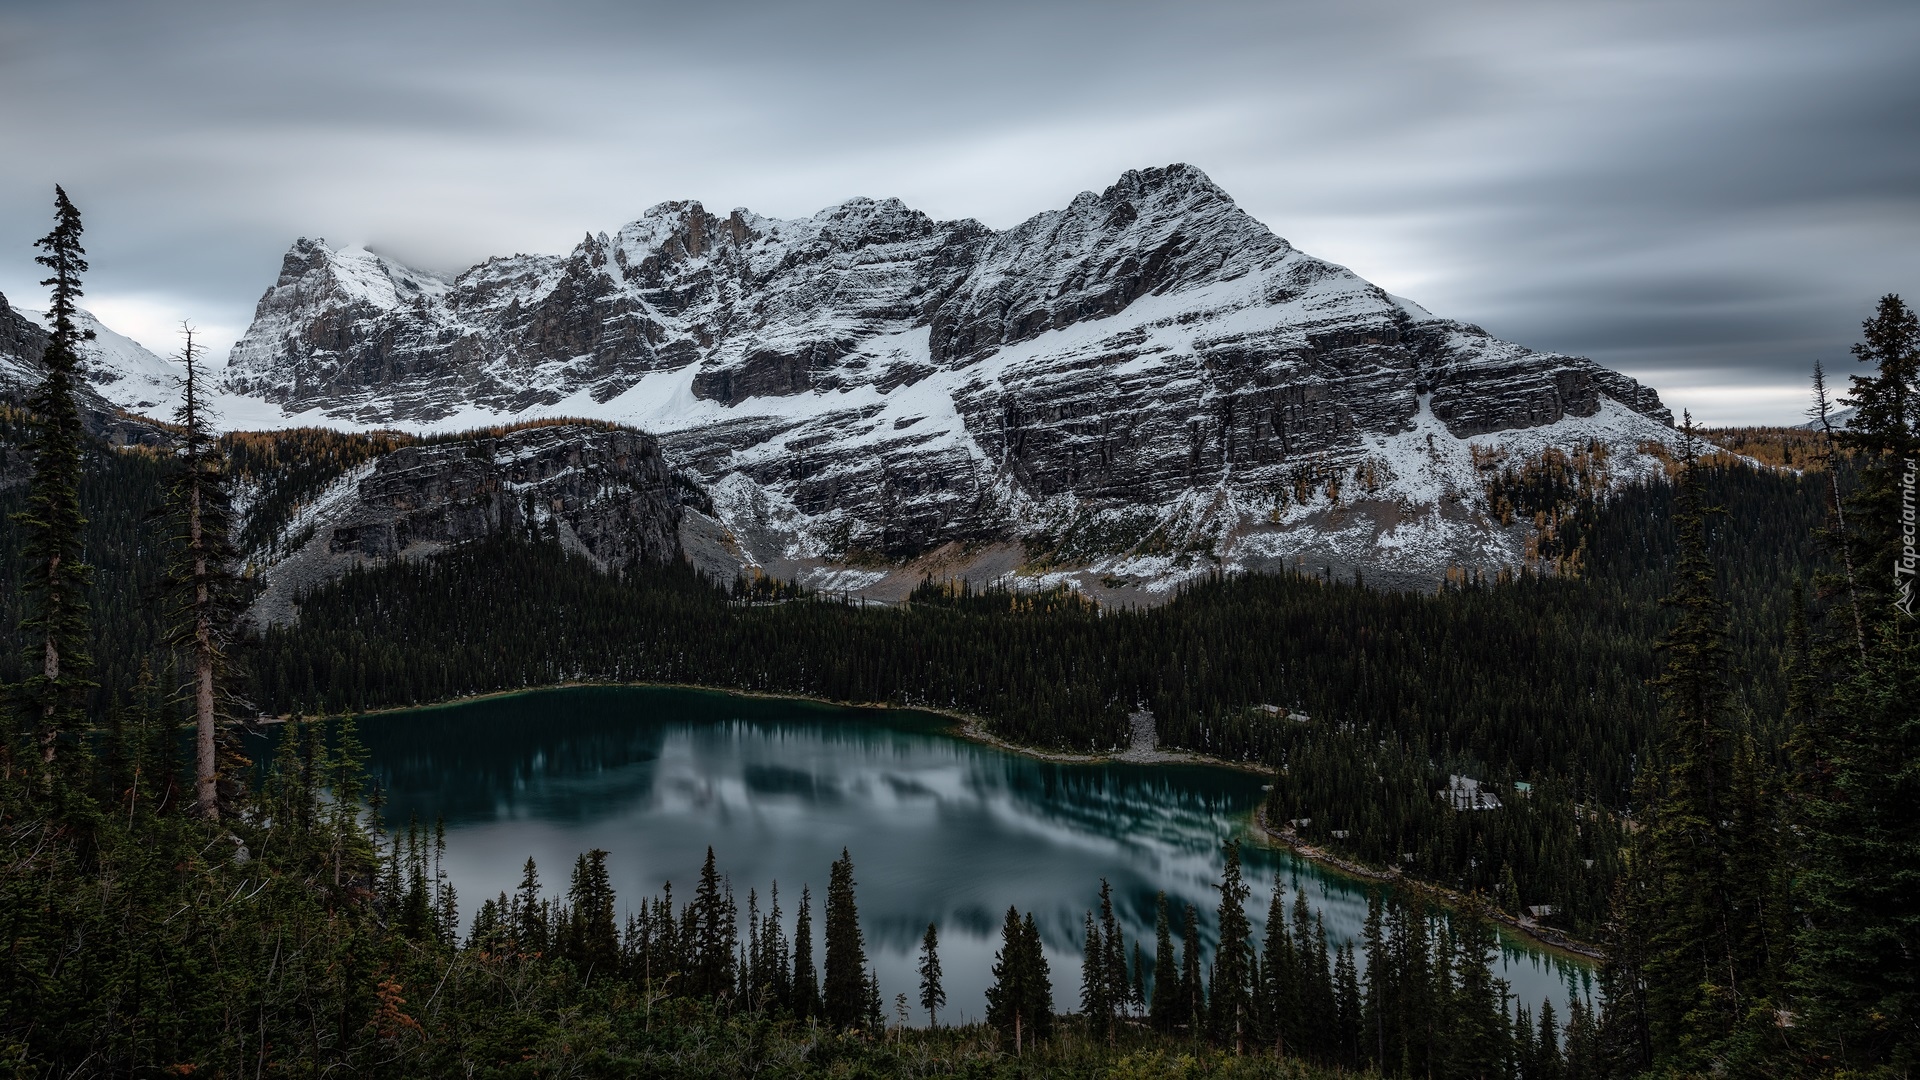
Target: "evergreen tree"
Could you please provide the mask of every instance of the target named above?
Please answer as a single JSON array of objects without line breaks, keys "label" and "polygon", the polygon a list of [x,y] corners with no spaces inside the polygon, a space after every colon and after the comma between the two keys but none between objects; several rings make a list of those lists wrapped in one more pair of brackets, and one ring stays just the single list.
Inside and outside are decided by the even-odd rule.
[{"label": "evergreen tree", "polygon": [[1875,370],[1853,378],[1852,403],[1859,409],[1841,439],[1854,450],[1860,483],[1848,507],[1846,542],[1859,575],[1867,646],[1857,664],[1836,663],[1833,677],[1798,700],[1801,726],[1794,736],[1795,765],[1803,790],[1795,804],[1802,865],[1795,881],[1795,1033],[1810,1053],[1845,1068],[1909,1067],[1920,1060],[1920,859],[1920,681],[1920,626],[1914,608],[1916,502],[1920,497],[1920,322],[1898,296],[1884,296],[1853,353]]},{"label": "evergreen tree", "polygon": [[550,950],[549,926],[546,916],[546,907],[541,896],[537,867],[533,858],[529,857],[523,867],[523,878],[515,894],[512,907],[516,947],[522,955],[536,955]]},{"label": "evergreen tree", "polygon": [[205,401],[201,357],[190,325],[184,331],[182,401],[175,418],[182,430],[177,469],[169,485],[167,504],[170,537],[169,582],[175,621],[168,643],[188,656],[188,696],[195,725],[195,807],[201,816],[215,821],[243,788],[237,775],[245,763],[230,739],[223,739],[230,703],[228,684],[228,649],[238,583],[231,568],[236,556],[229,539],[230,505],[224,469],[212,428],[213,418]]},{"label": "evergreen tree", "polygon": [[853,865],[848,851],[843,849],[841,858],[832,864],[825,913],[825,967],[823,985],[823,1016],[828,1023],[841,1028],[850,1028],[859,1024],[866,1013],[867,967],[863,935],[859,924],[854,891]]},{"label": "evergreen tree", "polygon": [[793,945],[792,1010],[797,1019],[808,1020],[821,1017],[823,1012],[818,975],[813,959],[813,942],[810,889],[803,884],[803,893],[798,911]]},{"label": "evergreen tree", "polygon": [[1128,976],[1124,934],[1119,925],[1109,882],[1103,877],[1100,884],[1100,928],[1105,986],[1104,993],[1111,1010],[1116,1016],[1126,1014],[1131,993]]},{"label": "evergreen tree", "polygon": [[1046,1039],[1050,1035],[1052,1019],[1052,993],[1049,973],[1037,927],[1030,913],[1023,920],[1017,909],[1010,907],[1003,925],[1002,944],[992,969],[993,984],[987,990],[987,1022],[998,1030],[1004,1039],[1012,1043],[1016,1054],[1022,1054],[1026,1046]]},{"label": "evergreen tree", "polygon": [[1543,1001],[1539,1017],[1537,1037],[1533,1041],[1533,1054],[1536,1065],[1534,1076],[1539,1080],[1563,1080],[1564,1073],[1556,1014],[1550,999]]},{"label": "evergreen tree", "polygon": [[1838,440],[1854,451],[1858,465],[1858,487],[1851,502],[1846,541],[1870,621],[1878,621],[1877,611],[1890,603],[1909,616],[1916,614],[1913,596],[1915,577],[1920,567],[1905,557],[1904,506],[1907,463],[1920,455],[1920,321],[1897,294],[1882,297],[1873,317],[1864,322],[1862,340],[1852,348],[1857,359],[1873,369],[1867,374],[1852,376],[1848,402],[1857,410]]},{"label": "evergreen tree", "polygon": [[1105,951],[1091,911],[1084,916],[1081,1010],[1087,1021],[1090,1031],[1096,1038],[1110,1036],[1113,1026],[1113,1006],[1108,994]]},{"label": "evergreen tree", "polygon": [[1736,741],[1732,728],[1729,662],[1724,641],[1727,617],[1716,587],[1716,572],[1707,541],[1709,507],[1704,506],[1696,440],[1688,417],[1683,442],[1676,517],[1679,539],[1674,591],[1667,603],[1679,611],[1675,624],[1661,642],[1668,664],[1656,683],[1662,694],[1661,722],[1646,785],[1646,836],[1632,865],[1633,887],[1641,892],[1620,915],[1633,921],[1624,931],[1644,945],[1639,974],[1646,1000],[1647,1038],[1654,1065],[1688,1067],[1728,1037],[1766,991],[1760,960],[1746,948],[1742,926],[1762,915],[1757,883],[1736,879],[1734,851],[1743,844],[1733,796]]},{"label": "evergreen tree", "polygon": [[1191,903],[1184,908],[1179,984],[1180,998],[1176,1011],[1180,1023],[1187,1024],[1194,1035],[1199,1035],[1207,1018],[1205,988],[1201,968],[1201,942],[1197,909]]},{"label": "evergreen tree", "polygon": [[1156,942],[1153,985],[1149,1005],[1149,1018],[1155,1029],[1164,1032],[1172,1032],[1185,1020],[1181,1014],[1180,972],[1176,967],[1171,933],[1169,908],[1166,893],[1162,891],[1156,895]]},{"label": "evergreen tree", "polygon": [[946,995],[943,985],[941,968],[938,953],[938,936],[935,924],[930,922],[923,937],[918,969],[920,980],[920,1003],[927,1013],[930,1027],[938,1027],[937,1013],[946,1003]]},{"label": "evergreen tree", "polygon": [[615,917],[616,899],[606,866],[608,851],[596,848],[578,857],[569,892],[571,911],[571,958],[587,979],[597,970],[604,979],[619,971],[619,949]]},{"label": "evergreen tree", "polygon": [[1210,1026],[1215,1039],[1243,1052],[1252,1017],[1251,990],[1254,984],[1255,966],[1250,924],[1244,909],[1249,891],[1242,878],[1238,840],[1229,840],[1225,845],[1225,864],[1219,889],[1220,901],[1217,915],[1220,934],[1212,975]]},{"label": "evergreen tree", "polygon": [[1508,1032],[1506,984],[1492,976],[1492,965],[1497,956],[1498,938],[1477,900],[1453,920],[1455,952],[1451,1042],[1451,1073],[1458,1077],[1491,1080],[1502,1075],[1509,1056],[1505,1038]]},{"label": "evergreen tree", "polygon": [[83,230],[80,213],[62,189],[56,185],[56,225],[50,233],[34,243],[45,252],[35,258],[53,274],[40,283],[52,288],[47,317],[52,326],[42,360],[44,376],[28,400],[33,423],[29,447],[34,461],[26,508],[13,518],[24,531],[23,553],[32,567],[20,584],[25,602],[19,631],[26,641],[22,664],[28,674],[19,686],[21,724],[51,781],[61,734],[81,730],[92,662],[88,648],[90,567],[82,561],[84,517],[80,506],[83,430],[74,385],[83,363],[79,344],[93,335],[76,325],[81,276],[89,269],[80,240]]},{"label": "evergreen tree", "polygon": [[1353,943],[1349,940],[1339,949],[1335,971],[1335,981],[1337,1014],[1335,1060],[1344,1067],[1358,1069],[1362,1064],[1361,1039],[1363,1029],[1364,1013]]},{"label": "evergreen tree", "polygon": [[693,922],[693,934],[688,946],[691,952],[687,991],[695,996],[715,997],[733,990],[737,979],[737,931],[730,890],[719,875],[713,848],[708,846],[694,897],[689,909]]},{"label": "evergreen tree", "polygon": [[1301,1011],[1301,974],[1295,948],[1287,930],[1284,884],[1276,879],[1268,910],[1262,962],[1262,974],[1266,1039],[1272,1045],[1276,1056],[1284,1057],[1293,1052]]},{"label": "evergreen tree", "polygon": [[[1392,959],[1386,936],[1382,897],[1377,889],[1370,889],[1368,897],[1368,913],[1363,929],[1362,938],[1367,962],[1362,1039],[1366,1059],[1382,1071],[1387,1067],[1388,1025],[1398,1012],[1393,990]],[[1273,934],[1270,921],[1269,936]]]}]

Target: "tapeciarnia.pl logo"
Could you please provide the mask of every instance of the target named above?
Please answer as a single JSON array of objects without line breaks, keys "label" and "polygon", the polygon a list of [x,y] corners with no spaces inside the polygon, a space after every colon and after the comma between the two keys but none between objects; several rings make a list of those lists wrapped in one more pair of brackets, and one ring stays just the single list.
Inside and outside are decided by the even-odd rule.
[{"label": "tapeciarnia.pl logo", "polygon": [[1913,618],[1913,586],[1920,554],[1916,552],[1916,502],[1915,497],[1916,475],[1920,470],[1913,458],[1903,461],[1901,517],[1902,546],[1901,554],[1894,567],[1894,581],[1896,592],[1895,606],[1906,616]]}]

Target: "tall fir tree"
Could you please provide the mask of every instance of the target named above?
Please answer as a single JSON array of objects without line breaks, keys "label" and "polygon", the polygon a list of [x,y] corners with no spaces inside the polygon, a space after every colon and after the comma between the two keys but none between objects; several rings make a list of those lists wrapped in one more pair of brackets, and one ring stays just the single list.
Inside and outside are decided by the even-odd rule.
[{"label": "tall fir tree", "polygon": [[1853,353],[1873,371],[1854,376],[1850,401],[1858,410],[1840,439],[1853,450],[1858,479],[1842,541],[1858,574],[1867,646],[1857,663],[1829,662],[1830,673],[1797,703],[1801,723],[1792,740],[1801,792],[1793,802],[1802,864],[1795,879],[1794,1039],[1809,1057],[1852,1069],[1912,1069],[1920,1060],[1920,822],[1920,630],[1914,595],[1920,564],[1915,522],[1920,513],[1920,321],[1898,296],[1883,297]]},{"label": "tall fir tree", "polygon": [[1206,989],[1202,973],[1201,942],[1198,911],[1194,905],[1186,904],[1183,915],[1181,960],[1178,986],[1180,999],[1175,1011],[1180,1023],[1187,1025],[1191,1033],[1197,1037],[1203,1033],[1207,1016]]},{"label": "tall fir tree", "polygon": [[1852,376],[1848,402],[1856,411],[1837,439],[1854,453],[1857,467],[1857,487],[1848,506],[1848,524],[1843,539],[1850,565],[1855,569],[1869,623],[1881,621],[1881,610],[1888,604],[1904,603],[1903,613],[1915,615],[1915,576],[1920,569],[1903,559],[1906,486],[1903,482],[1908,462],[1920,457],[1920,320],[1898,295],[1890,294],[1880,299],[1874,315],[1862,324],[1862,340],[1853,347],[1854,356],[1872,370]]},{"label": "tall fir tree", "polygon": [[861,1024],[866,1013],[867,967],[863,935],[859,924],[852,864],[849,852],[843,848],[842,856],[832,864],[825,908],[825,967],[822,991],[824,1020],[844,1030]]},{"label": "tall fir tree", "polygon": [[1161,890],[1156,897],[1156,913],[1154,975],[1148,1011],[1150,1021],[1155,1029],[1164,1032],[1171,1032],[1184,1022],[1180,1015],[1180,976],[1176,963],[1170,921],[1169,903],[1165,892]]},{"label": "tall fir tree", "polygon": [[792,999],[791,1008],[796,1018],[804,1021],[822,1017],[822,1006],[818,971],[814,962],[811,897],[810,888],[804,885],[796,920],[793,948]]},{"label": "tall fir tree", "polygon": [[1023,1054],[1026,1047],[1049,1038],[1052,1021],[1052,991],[1049,971],[1036,923],[1030,913],[1023,918],[1016,908],[1009,907],[1002,929],[1002,943],[992,969],[993,981],[987,991],[987,1023],[997,1029],[1017,1054]]},{"label": "tall fir tree", "polygon": [[570,956],[584,977],[591,978],[595,972],[603,979],[619,971],[619,946],[615,919],[616,899],[606,864],[608,851],[597,848],[578,856],[568,895],[572,911]]},{"label": "tall fir tree", "polygon": [[235,555],[230,539],[231,508],[226,475],[205,393],[202,352],[190,326],[183,326],[181,402],[175,417],[181,429],[177,466],[168,486],[166,505],[169,533],[168,579],[174,621],[168,643],[187,657],[187,696],[195,727],[195,807],[200,816],[216,821],[245,788],[239,777],[245,763],[224,724],[232,712],[228,657],[238,584],[232,568]]},{"label": "tall fir tree", "polygon": [[1212,971],[1210,1027],[1215,1040],[1243,1052],[1253,1016],[1252,998],[1255,976],[1255,958],[1251,926],[1244,908],[1250,892],[1243,879],[1238,840],[1230,840],[1224,845],[1225,863],[1219,888],[1220,898],[1217,917],[1220,935]]},{"label": "tall fir tree", "polygon": [[930,922],[923,936],[918,968],[920,983],[920,1005],[927,1012],[930,1027],[938,1027],[938,1011],[945,1006],[947,1000],[938,952],[938,936],[936,924]]},{"label": "tall fir tree", "polygon": [[692,955],[687,991],[697,996],[715,997],[734,989],[737,978],[737,929],[730,888],[719,873],[713,848],[708,846],[690,910],[693,918],[694,938],[688,945]]},{"label": "tall fir tree", "polygon": [[22,734],[43,765],[42,775],[51,783],[62,736],[85,727],[84,706],[90,682],[88,589],[93,569],[83,562],[83,517],[80,500],[84,431],[74,389],[84,361],[79,346],[93,335],[77,326],[77,299],[82,295],[81,277],[89,268],[81,242],[81,214],[61,187],[55,186],[56,225],[33,245],[43,251],[35,260],[52,272],[41,284],[52,288],[47,316],[51,329],[42,360],[44,375],[27,402],[32,420],[30,447],[34,462],[26,508],[13,517],[24,533],[23,551],[31,567],[20,584],[25,602],[20,626],[27,675],[18,688]]}]

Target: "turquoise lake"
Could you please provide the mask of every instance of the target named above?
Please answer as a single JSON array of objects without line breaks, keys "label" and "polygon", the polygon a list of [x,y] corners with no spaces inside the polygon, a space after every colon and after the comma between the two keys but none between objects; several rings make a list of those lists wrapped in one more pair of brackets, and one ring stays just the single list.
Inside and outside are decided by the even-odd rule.
[{"label": "turquoise lake", "polygon": [[[743,921],[750,887],[764,900],[776,880],[789,931],[803,883],[823,896],[829,866],[844,846],[853,856],[861,922],[885,998],[918,997],[913,962],[927,922],[939,925],[949,1004],[942,1021],[981,1017],[999,926],[1009,904],[1035,913],[1049,952],[1057,1009],[1077,1008],[1082,921],[1103,877],[1112,883],[1125,929],[1152,959],[1154,895],[1164,889],[1175,907],[1193,903],[1211,930],[1226,839],[1241,837],[1257,929],[1276,883],[1304,890],[1335,942],[1357,936],[1366,913],[1366,886],[1256,840],[1252,816],[1266,782],[1257,774],[1207,765],[1053,764],[958,738],[943,717],[681,689],[589,687],[549,690],[363,718],[359,725],[392,822],[445,818],[448,868],[468,919],[484,898],[515,887],[527,857],[536,859],[548,892],[561,893],[579,852],[603,847],[624,909],[673,882],[677,900],[689,896],[708,844],[733,884]],[[1552,997],[1562,1016],[1569,993],[1591,994],[1590,966],[1505,938],[1501,974],[1523,1002]]]}]

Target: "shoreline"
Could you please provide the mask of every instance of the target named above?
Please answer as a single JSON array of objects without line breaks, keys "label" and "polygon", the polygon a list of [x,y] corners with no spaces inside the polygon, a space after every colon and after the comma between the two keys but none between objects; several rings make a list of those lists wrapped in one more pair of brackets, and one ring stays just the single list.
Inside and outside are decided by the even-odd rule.
[{"label": "shoreline", "polygon": [[[1130,750],[1090,753],[1045,748],[1010,742],[987,731],[985,718],[937,706],[838,700],[797,692],[769,692],[693,683],[577,680],[511,690],[491,691],[427,703],[352,711],[351,716],[377,716],[458,706],[483,701],[565,689],[592,688],[688,690],[765,700],[800,701],[838,708],[890,712],[913,712],[941,718],[949,723],[949,733],[965,740],[1042,761],[1060,764],[1197,764],[1269,777],[1272,769],[1255,763],[1229,760],[1187,751],[1153,750],[1134,756]],[[289,715],[259,717],[246,723],[255,726],[282,724],[292,719]]]},{"label": "shoreline", "polygon": [[[619,688],[689,690],[766,700],[801,701],[838,708],[891,712],[916,712],[946,720],[948,733],[964,740],[1028,758],[1058,764],[1188,764],[1222,768],[1269,777],[1271,769],[1254,763],[1227,760],[1186,751],[1153,750],[1134,755],[1126,750],[1104,753],[1085,753],[1047,749],[1010,742],[988,732],[984,718],[945,708],[878,702],[852,702],[799,693],[777,693],[689,683],[570,681],[541,686],[487,692],[418,705],[392,706],[353,712],[353,717],[374,716],[452,707],[481,701],[575,688]],[[1264,800],[1251,813],[1254,830],[1266,842],[1281,845],[1297,856],[1338,873],[1370,883],[1402,887],[1452,910],[1466,907],[1469,898],[1453,889],[1408,877],[1392,867],[1384,870],[1350,860],[1300,840],[1291,829],[1275,829],[1267,819]],[[1599,947],[1490,908],[1487,917],[1513,934],[1545,950],[1598,964],[1606,959]],[[292,719],[286,715],[254,719],[253,725],[282,724]]]},{"label": "shoreline", "polygon": [[[1471,898],[1454,889],[1408,876],[1394,868],[1380,869],[1339,856],[1301,840],[1291,828],[1275,829],[1268,820],[1264,803],[1254,810],[1253,819],[1256,830],[1270,842],[1283,846],[1297,856],[1344,875],[1371,883],[1403,888],[1451,910],[1461,910],[1468,906]],[[1549,953],[1563,954],[1596,964],[1606,961],[1606,953],[1595,945],[1521,919],[1489,905],[1484,912],[1488,920]]]}]

